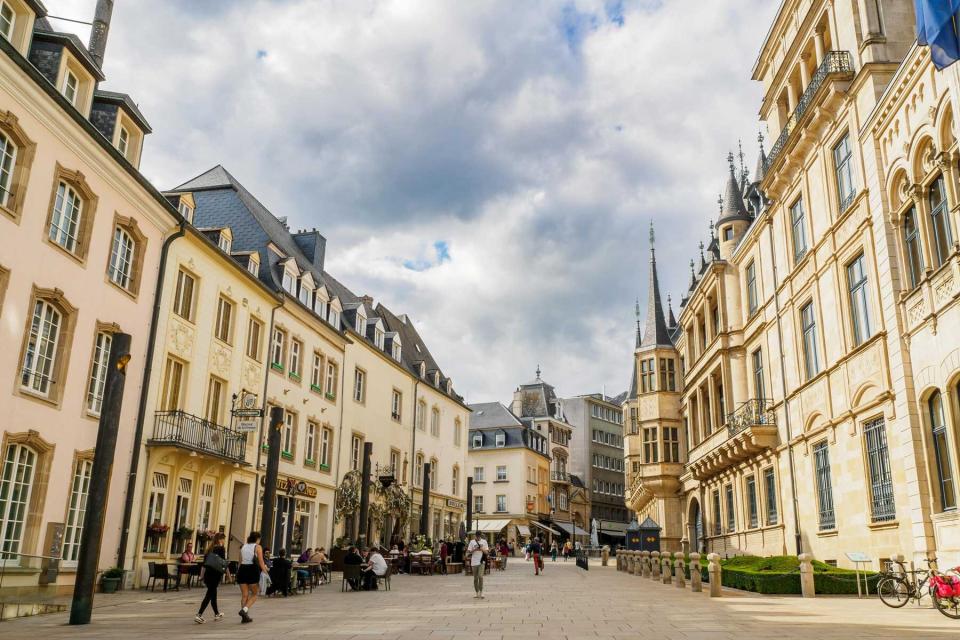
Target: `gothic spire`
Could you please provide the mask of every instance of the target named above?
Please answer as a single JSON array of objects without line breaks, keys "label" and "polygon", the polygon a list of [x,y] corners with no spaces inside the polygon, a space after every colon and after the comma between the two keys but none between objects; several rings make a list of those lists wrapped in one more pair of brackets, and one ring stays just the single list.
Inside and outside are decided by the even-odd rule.
[{"label": "gothic spire", "polygon": [[639,298],[637,297],[635,305],[636,329],[636,333],[635,348],[639,348],[641,345],[641,338],[642,334],[641,329],[641,314],[639,302]]},{"label": "gothic spire", "polygon": [[667,320],[669,329],[676,328],[677,324],[672,307],[672,300],[670,294],[668,294],[668,318]]},{"label": "gothic spire", "polygon": [[740,183],[735,174],[734,156],[731,151],[727,157],[729,168],[729,174],[723,199],[723,204],[718,224],[725,221],[741,219],[749,221],[750,218],[743,201],[743,195]]},{"label": "gothic spire", "polygon": [[640,346],[648,347],[660,345],[672,346],[664,317],[661,301],[657,271],[654,243],[655,237],[652,220],[650,226],[650,249],[651,253],[650,260],[647,313],[646,321]]},{"label": "gothic spire", "polygon": [[766,163],[767,159],[764,148],[764,137],[761,131],[758,134],[759,152],[755,174],[755,182],[761,182],[765,174]]}]

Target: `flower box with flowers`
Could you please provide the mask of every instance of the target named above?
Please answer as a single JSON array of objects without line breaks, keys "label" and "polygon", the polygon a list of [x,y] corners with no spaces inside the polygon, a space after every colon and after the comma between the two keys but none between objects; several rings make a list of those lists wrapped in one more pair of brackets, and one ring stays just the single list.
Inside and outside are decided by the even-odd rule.
[{"label": "flower box with flowers", "polygon": [[169,526],[158,522],[154,522],[154,523],[148,526],[146,532],[148,537],[153,537],[158,538],[166,534],[169,530]]},{"label": "flower box with flowers", "polygon": [[179,539],[187,539],[191,537],[194,531],[193,529],[187,526],[181,526],[175,531],[174,536]]},{"label": "flower box with flowers", "polygon": [[201,543],[205,544],[214,538],[214,537],[218,532],[215,530],[209,530],[202,530],[198,531],[198,538]]}]

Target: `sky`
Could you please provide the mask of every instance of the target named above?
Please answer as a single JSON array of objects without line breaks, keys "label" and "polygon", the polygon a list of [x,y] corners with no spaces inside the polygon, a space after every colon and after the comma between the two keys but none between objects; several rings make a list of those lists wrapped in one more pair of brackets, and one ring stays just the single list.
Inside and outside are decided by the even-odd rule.
[{"label": "sky", "polygon": [[[277,216],[286,216],[292,228],[317,228],[327,239],[327,269],[357,294],[367,293],[397,313],[408,313],[445,373],[468,402],[508,401],[516,385],[533,379],[537,366],[562,397],[602,391],[614,396],[628,386],[635,332],[634,300],[647,301],[650,222],[654,223],[662,294],[672,294],[675,310],[690,281],[689,264],[718,209],[717,198],[727,175],[727,154],[742,138],[747,168],[756,167],[758,131],[771,138],[757,116],[762,87],[750,74],[779,2],[768,0],[122,0],[116,3],[106,51],[104,89],[130,93],[152,125],[140,170],[161,189],[169,189],[221,163]],[[90,21],[96,0],[45,0],[51,15]],[[54,26],[87,37],[87,27],[54,19]]]}]

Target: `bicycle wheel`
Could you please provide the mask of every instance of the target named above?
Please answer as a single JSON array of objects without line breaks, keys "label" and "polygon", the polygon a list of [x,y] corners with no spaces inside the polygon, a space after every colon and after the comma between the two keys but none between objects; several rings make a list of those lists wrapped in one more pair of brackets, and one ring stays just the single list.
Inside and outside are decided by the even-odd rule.
[{"label": "bicycle wheel", "polygon": [[903,578],[889,577],[880,581],[877,586],[877,591],[882,602],[886,605],[893,608],[900,608],[907,604],[910,599],[910,587]]},{"label": "bicycle wheel", "polygon": [[944,615],[952,619],[960,619],[960,597],[940,598],[933,591],[932,596],[934,604],[937,610]]}]

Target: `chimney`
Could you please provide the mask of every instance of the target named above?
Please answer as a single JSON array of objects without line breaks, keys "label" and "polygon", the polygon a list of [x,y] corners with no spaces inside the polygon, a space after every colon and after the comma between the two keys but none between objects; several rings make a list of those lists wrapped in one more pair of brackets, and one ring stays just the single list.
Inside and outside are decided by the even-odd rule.
[{"label": "chimney", "polygon": [[113,7],[113,0],[97,0],[88,47],[91,56],[98,66],[102,68],[104,59],[106,45],[111,19]]}]

